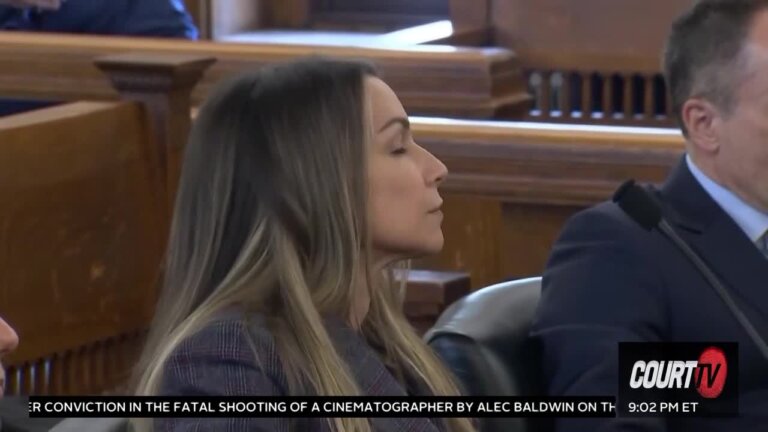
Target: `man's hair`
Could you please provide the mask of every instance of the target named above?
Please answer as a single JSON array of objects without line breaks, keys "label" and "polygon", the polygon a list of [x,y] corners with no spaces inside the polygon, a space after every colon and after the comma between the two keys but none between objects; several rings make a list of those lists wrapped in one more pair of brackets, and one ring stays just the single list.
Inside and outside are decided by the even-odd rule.
[{"label": "man's hair", "polygon": [[688,134],[682,118],[682,106],[690,97],[702,97],[727,113],[733,109],[735,88],[739,81],[737,77],[743,63],[745,41],[752,21],[756,13],[768,7],[768,0],[700,0],[692,8],[675,20],[667,41],[663,60],[665,79],[671,95],[672,107],[679,120],[683,133]]}]

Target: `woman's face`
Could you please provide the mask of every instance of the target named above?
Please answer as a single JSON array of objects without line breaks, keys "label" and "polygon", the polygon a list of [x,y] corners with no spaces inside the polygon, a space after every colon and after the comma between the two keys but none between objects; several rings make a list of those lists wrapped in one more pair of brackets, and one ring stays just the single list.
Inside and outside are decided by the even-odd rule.
[{"label": "woman's face", "polygon": [[374,139],[368,153],[369,213],[373,250],[378,256],[394,259],[410,257],[439,252],[443,246],[441,198],[437,189],[448,173],[446,166],[426,150],[414,142],[404,108],[390,87],[378,78],[368,77],[365,82],[366,95],[370,101]]},{"label": "woman's face", "polygon": [[5,383],[5,374],[2,362],[2,357],[15,349],[18,344],[18,338],[16,332],[0,317],[0,397],[3,396]]}]

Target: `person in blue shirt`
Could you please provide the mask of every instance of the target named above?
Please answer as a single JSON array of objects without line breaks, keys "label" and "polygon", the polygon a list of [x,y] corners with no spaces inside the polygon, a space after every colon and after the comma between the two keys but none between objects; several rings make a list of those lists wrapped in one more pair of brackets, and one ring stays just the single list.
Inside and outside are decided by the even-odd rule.
[{"label": "person in blue shirt", "polygon": [[198,32],[190,16],[186,10],[182,0],[0,0],[0,30],[8,30],[105,35],[117,35],[197,39]]},{"label": "person in blue shirt", "polygon": [[[0,31],[17,31],[109,35],[179,38],[197,40],[198,32],[190,16],[186,10],[182,0],[0,0]],[[0,117],[46,107],[53,104],[47,101],[10,100],[0,100]]]}]

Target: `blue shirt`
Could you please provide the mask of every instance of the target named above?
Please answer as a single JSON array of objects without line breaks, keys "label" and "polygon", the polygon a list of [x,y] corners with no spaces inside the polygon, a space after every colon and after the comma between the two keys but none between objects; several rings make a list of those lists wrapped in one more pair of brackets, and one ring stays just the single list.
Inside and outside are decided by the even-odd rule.
[{"label": "blue shirt", "polygon": [[714,181],[701,171],[692,160],[688,154],[686,160],[689,169],[693,175],[709,195],[736,223],[753,243],[757,243],[768,230],[768,214],[765,213],[751,206],[735,194]]},{"label": "blue shirt", "polygon": [[39,11],[35,8],[20,9],[8,6],[0,6],[0,30],[9,30],[68,33],[162,37],[197,39],[198,33],[190,16],[186,11],[182,0],[65,0],[58,11]]}]

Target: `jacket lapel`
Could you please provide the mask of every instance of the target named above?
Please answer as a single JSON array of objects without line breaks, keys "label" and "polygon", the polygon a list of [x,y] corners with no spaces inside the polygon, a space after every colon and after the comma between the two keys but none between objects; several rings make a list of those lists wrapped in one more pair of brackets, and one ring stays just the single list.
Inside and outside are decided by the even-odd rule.
[{"label": "jacket lapel", "polygon": [[[349,366],[362,392],[369,396],[407,396],[407,392],[389,371],[376,353],[358,333],[340,321],[328,319],[327,326],[329,333],[333,339],[339,353]],[[438,420],[434,423],[425,418],[372,418],[371,422],[376,432],[398,432],[402,431],[417,432],[440,432],[442,423]]]},{"label": "jacket lapel", "polygon": [[768,262],[739,226],[730,217],[707,193],[691,173],[684,159],[678,165],[662,189],[662,200],[665,204],[664,214],[677,229],[678,234],[685,239],[719,277],[729,290],[741,298],[741,304],[748,304],[755,308],[764,318],[768,320]]}]

